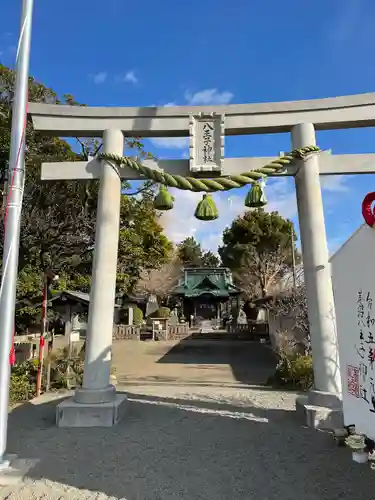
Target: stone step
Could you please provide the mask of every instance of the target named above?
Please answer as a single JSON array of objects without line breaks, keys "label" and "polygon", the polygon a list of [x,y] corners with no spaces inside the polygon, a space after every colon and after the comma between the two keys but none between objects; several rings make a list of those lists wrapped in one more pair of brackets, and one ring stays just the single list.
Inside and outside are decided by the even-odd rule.
[{"label": "stone step", "polygon": [[343,416],[342,410],[338,408],[331,408],[323,406],[310,405],[308,396],[299,396],[296,400],[296,411],[301,417],[308,427],[320,430],[328,430],[332,431],[335,429],[340,429],[344,427]]}]

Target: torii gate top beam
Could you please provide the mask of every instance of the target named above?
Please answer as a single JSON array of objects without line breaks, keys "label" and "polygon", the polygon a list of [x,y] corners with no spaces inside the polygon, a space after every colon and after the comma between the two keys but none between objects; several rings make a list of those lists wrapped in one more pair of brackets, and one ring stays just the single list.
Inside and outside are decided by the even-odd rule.
[{"label": "torii gate top beam", "polygon": [[145,107],[86,107],[29,103],[29,112],[32,116],[34,128],[51,135],[70,137],[101,137],[105,129],[115,128],[121,130],[127,136],[150,137],[183,137],[189,135],[189,117],[200,112],[225,114],[225,135],[241,135],[269,133],[289,132],[294,125],[301,123],[313,123],[316,130],[340,129],[375,126],[375,93],[362,94],[321,99],[273,103],[239,104],[220,106]]}]

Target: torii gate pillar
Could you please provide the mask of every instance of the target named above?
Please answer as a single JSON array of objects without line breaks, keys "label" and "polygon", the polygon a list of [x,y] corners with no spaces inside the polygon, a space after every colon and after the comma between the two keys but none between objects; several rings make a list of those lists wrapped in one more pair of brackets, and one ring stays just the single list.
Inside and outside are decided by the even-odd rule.
[{"label": "torii gate pillar", "polygon": [[[319,175],[319,155],[313,155],[309,158],[301,161],[295,179],[302,250],[303,254],[304,276],[308,305],[308,311],[314,375],[314,390],[310,392],[308,396],[299,398],[297,402],[297,409],[301,409],[307,416],[308,424],[313,427],[339,428],[343,426],[341,404],[341,382],[333,291],[327,243]],[[292,142],[293,148],[300,148],[307,144],[316,145],[314,126],[310,123],[303,123],[293,126],[292,131]]]},{"label": "torii gate pillar", "polygon": [[[116,394],[116,389],[110,382],[111,357],[118,249],[121,194],[121,179],[116,167],[102,160],[97,212],[95,243],[91,287],[84,370],[83,387],[77,389],[74,398],[65,400],[58,405],[56,417],[57,425],[61,427],[77,427],[112,426],[120,420],[124,412],[126,404],[126,396],[122,394]],[[103,132],[103,151],[109,153],[123,154],[124,146],[124,140],[123,133],[116,129],[108,129]]]}]

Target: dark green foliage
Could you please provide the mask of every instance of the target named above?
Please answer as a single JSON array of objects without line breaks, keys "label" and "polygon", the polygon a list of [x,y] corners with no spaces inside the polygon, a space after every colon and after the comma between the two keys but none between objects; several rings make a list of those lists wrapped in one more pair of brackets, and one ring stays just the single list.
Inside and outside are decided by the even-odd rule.
[{"label": "dark green foliage", "polygon": [[171,316],[171,312],[170,308],[166,307],[161,307],[151,316],[158,318],[168,318]]},{"label": "dark green foliage", "polygon": [[[291,241],[291,235],[293,230],[294,242],[296,239],[293,224],[290,220],[284,218],[277,212],[266,212],[262,209],[247,211],[242,217],[237,217],[233,222],[231,226],[224,231],[223,236],[223,246],[218,250],[224,266],[234,269],[241,265],[241,258],[249,247],[254,248],[258,254],[265,252],[271,253],[282,247],[288,247]],[[290,246],[289,257],[291,263],[291,248]]]},{"label": "dark green foliage", "polygon": [[203,267],[220,267],[220,260],[218,256],[212,252],[208,251],[204,253],[203,252],[201,262]]},{"label": "dark green foliage", "polygon": [[199,243],[195,239],[194,237],[188,237],[180,243],[177,248],[178,257],[182,264],[186,266],[200,266],[202,258],[202,249]]},{"label": "dark green foliage", "polygon": [[223,265],[231,269],[238,284],[249,298],[266,295],[272,292],[272,288],[285,276],[291,272],[293,263],[293,248],[297,264],[300,257],[295,245],[296,237],[292,221],[283,218],[278,212],[267,213],[262,208],[246,212],[243,216],[235,219],[230,227],[223,232],[223,246],[218,249]]},{"label": "dark green foliage", "polygon": [[180,243],[177,247],[177,254],[178,258],[183,265],[187,267],[207,267],[205,266],[214,267],[220,267],[220,261],[217,255],[210,251],[204,252],[201,247],[200,243],[196,241],[194,237],[188,237]]},{"label": "dark green foliage", "polygon": [[28,400],[35,396],[38,361],[34,360],[32,361],[27,361],[12,367],[11,371],[10,390],[9,397],[10,405]]},{"label": "dark green foliage", "polygon": [[135,326],[141,326],[143,322],[143,318],[144,318],[142,310],[138,307],[135,307],[133,311],[133,322]]}]

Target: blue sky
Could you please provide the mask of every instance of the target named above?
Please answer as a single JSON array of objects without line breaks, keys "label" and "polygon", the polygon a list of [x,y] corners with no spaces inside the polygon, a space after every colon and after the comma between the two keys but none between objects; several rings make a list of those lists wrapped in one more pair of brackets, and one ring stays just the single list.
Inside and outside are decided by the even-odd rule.
[{"label": "blue sky", "polygon": [[[375,5],[374,0],[316,0],[312,3],[298,0],[235,0],[188,0],[145,0],[139,3],[122,0],[35,0],[30,73],[58,93],[72,93],[78,101],[91,105],[138,106],[177,104],[214,104],[266,102],[327,97],[375,91],[374,39]],[[323,179],[322,187],[329,247],[332,253],[361,223],[361,203],[364,195],[375,188],[375,177],[371,176],[335,176]],[[200,223],[192,217],[198,196],[190,193],[178,193],[176,209],[162,218],[169,236],[176,241],[190,235],[196,236],[206,248],[216,250],[223,229],[237,215],[243,212],[244,189],[215,196],[222,217],[213,223]],[[231,137],[226,140],[225,156],[272,156],[291,148],[288,134]],[[367,129],[319,132],[316,137],[319,147],[332,149],[334,154],[375,152],[375,129]],[[18,37],[21,0],[1,0],[0,59],[3,64],[13,65]],[[277,179],[268,183],[267,194],[270,209],[275,209],[298,224],[293,179]],[[187,154],[186,140],[146,141],[146,147],[158,157],[181,158]]]}]

